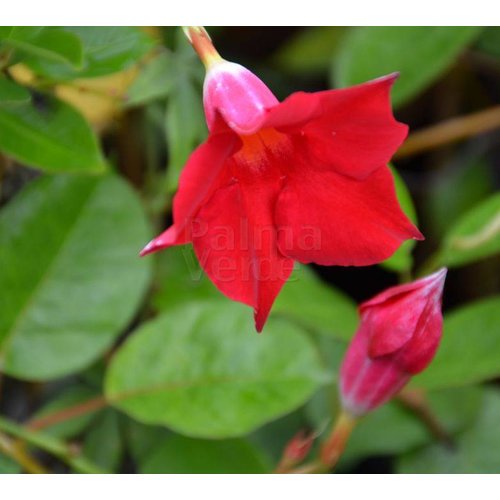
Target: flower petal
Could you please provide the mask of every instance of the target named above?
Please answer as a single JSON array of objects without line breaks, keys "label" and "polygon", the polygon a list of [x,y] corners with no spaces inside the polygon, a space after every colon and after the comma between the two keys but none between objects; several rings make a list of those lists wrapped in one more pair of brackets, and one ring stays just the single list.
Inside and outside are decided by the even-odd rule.
[{"label": "flower petal", "polygon": [[410,238],[419,239],[423,237],[401,210],[397,201],[392,174],[386,166],[380,167],[365,180],[357,180],[331,172],[319,171],[306,165],[298,165],[296,169],[291,170],[285,181],[276,206],[275,218],[279,231],[278,246],[284,255],[304,263],[312,262],[323,265],[370,265],[383,261],[392,255],[402,242]]},{"label": "flower petal", "polygon": [[193,235],[194,248],[200,263],[214,284],[228,297],[254,307],[255,322],[257,331],[261,331],[276,297],[292,271],[293,261],[285,257],[279,252],[276,242],[276,232],[272,218],[272,205],[278,189],[274,185],[248,186],[234,183],[216,191],[211,198],[198,213],[198,217],[201,221],[199,225],[205,231]]},{"label": "flower petal", "polygon": [[196,230],[193,226],[193,219],[204,200],[208,198],[217,186],[216,181],[220,174],[227,159],[241,146],[241,142],[234,133],[228,131],[224,133],[212,134],[207,141],[198,147],[191,155],[181,174],[179,181],[179,188],[173,203],[173,212],[174,224],[148,244],[141,252],[141,256],[175,245],[186,243],[191,240],[191,230]]},{"label": "flower petal", "polygon": [[407,135],[408,127],[396,121],[392,113],[390,98],[390,90],[397,76],[390,75],[382,78],[349,88],[320,92],[322,115],[305,126],[303,132],[310,154],[318,161],[340,173],[356,178],[364,178],[377,169],[380,165],[387,164]]}]

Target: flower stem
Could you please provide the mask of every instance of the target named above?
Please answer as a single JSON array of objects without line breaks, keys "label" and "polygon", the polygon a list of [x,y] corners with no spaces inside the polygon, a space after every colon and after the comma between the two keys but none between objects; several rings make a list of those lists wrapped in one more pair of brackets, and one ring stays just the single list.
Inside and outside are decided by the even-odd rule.
[{"label": "flower stem", "polygon": [[0,452],[7,456],[19,464],[24,471],[34,474],[44,474],[49,472],[30,455],[25,451],[23,447],[17,444],[10,438],[0,431]]},{"label": "flower stem", "polygon": [[344,410],[342,410],[334,424],[332,432],[323,445],[320,454],[320,458],[321,462],[326,469],[334,469],[344,450],[348,440],[356,424],[356,418],[351,415]]},{"label": "flower stem", "polygon": [[452,446],[452,440],[450,436],[430,407],[424,391],[415,389],[404,389],[398,396],[398,400],[406,407],[410,409],[424,424],[432,435],[437,439],[448,446]]},{"label": "flower stem", "polygon": [[208,71],[213,65],[223,61],[223,60],[213,45],[210,37],[204,27],[200,26],[191,26],[183,28],[184,33]]},{"label": "flower stem", "polygon": [[84,457],[77,455],[72,447],[63,441],[51,436],[46,435],[26,428],[21,425],[0,416],[0,430],[11,436],[16,437],[57,457],[66,463],[76,471],[82,473],[96,474],[105,472]]},{"label": "flower stem", "polygon": [[489,109],[445,121],[416,132],[412,133],[395,155],[396,159],[407,157],[430,150],[438,148],[443,145],[455,142],[500,127],[500,106],[496,106]]},{"label": "flower stem", "polygon": [[88,413],[94,412],[107,406],[107,401],[102,395],[73,406],[65,408],[34,420],[28,423],[27,427],[32,431],[43,429],[75,418]]}]

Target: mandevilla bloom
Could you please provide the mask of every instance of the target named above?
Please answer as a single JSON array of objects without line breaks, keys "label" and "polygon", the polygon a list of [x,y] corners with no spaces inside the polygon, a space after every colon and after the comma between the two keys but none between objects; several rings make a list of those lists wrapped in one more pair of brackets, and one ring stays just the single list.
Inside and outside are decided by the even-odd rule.
[{"label": "mandevilla bloom", "polygon": [[225,295],[253,307],[257,331],[261,331],[276,297],[292,270],[294,261],[324,265],[361,266],[374,264],[387,259],[407,239],[422,239],[422,235],[402,212],[396,198],[392,175],[386,164],[407,135],[407,126],[396,121],[391,113],[390,90],[397,75],[391,75],[350,88],[312,93],[296,92],[280,103],[260,79],[242,66],[222,60],[203,28],[188,28],[188,37],[207,68],[204,90],[204,107],[209,130],[209,138],[193,152],[183,170],[173,207],[173,225],[144,248],[142,255],[175,245],[192,242],[200,263],[210,278]]},{"label": "mandevilla bloom", "polygon": [[428,277],[406,284],[390,288],[360,306],[361,322],[344,358],[340,372],[340,392],[344,409],[353,416],[359,416],[381,405],[393,397],[410,379],[414,375],[425,369],[432,360],[438,347],[442,333],[441,297],[447,270],[442,269]]}]

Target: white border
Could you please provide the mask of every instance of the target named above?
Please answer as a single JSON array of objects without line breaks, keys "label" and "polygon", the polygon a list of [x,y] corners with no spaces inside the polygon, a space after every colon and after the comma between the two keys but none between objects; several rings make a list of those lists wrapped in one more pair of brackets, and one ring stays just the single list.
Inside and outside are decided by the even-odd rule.
[{"label": "white border", "polygon": [[63,25],[67,24],[90,25],[208,25],[280,26],[288,25],[498,25],[500,20],[499,10],[492,0],[477,0],[473,2],[450,0],[310,0],[303,1],[277,0],[143,0],[136,2],[89,0],[77,3],[66,0],[2,0],[2,23],[17,25]]}]

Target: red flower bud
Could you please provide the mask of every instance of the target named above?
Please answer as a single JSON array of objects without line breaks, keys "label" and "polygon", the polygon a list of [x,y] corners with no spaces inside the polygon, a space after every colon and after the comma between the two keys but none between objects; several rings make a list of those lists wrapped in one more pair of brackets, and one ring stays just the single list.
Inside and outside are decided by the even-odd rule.
[{"label": "red flower bud", "polygon": [[389,400],[408,382],[411,377],[426,368],[433,358],[440,342],[442,330],[441,297],[447,270],[442,269],[434,274],[414,282],[390,288],[360,306],[361,323],[345,355],[340,372],[340,389],[343,406],[349,413],[359,416],[379,406]]},{"label": "red flower bud", "polygon": [[308,434],[303,431],[299,431],[288,443],[284,450],[283,457],[290,463],[296,464],[302,462],[307,456],[311,448],[314,441],[314,435],[310,433]]}]

